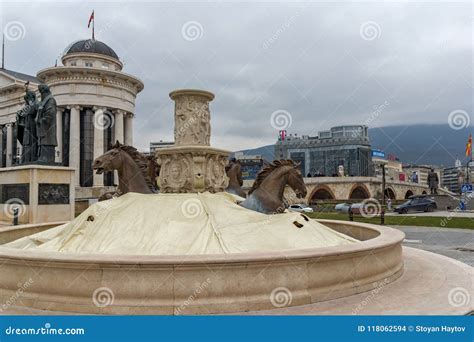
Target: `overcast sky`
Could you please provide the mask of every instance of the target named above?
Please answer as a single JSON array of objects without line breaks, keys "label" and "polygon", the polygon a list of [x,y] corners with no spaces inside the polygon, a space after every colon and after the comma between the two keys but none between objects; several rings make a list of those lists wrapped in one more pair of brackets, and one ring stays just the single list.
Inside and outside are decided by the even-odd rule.
[{"label": "overcast sky", "polygon": [[0,16],[2,29],[13,22],[20,22],[21,35],[6,40],[6,68],[35,75],[38,70],[52,66],[70,42],[91,37],[86,25],[91,11],[95,9],[96,37],[113,48],[124,63],[124,71],[140,78],[146,87],[137,97],[134,139],[138,148],[147,150],[150,141],[173,140],[173,103],[168,96],[170,91],[180,88],[195,88],[209,90],[217,96],[211,104],[212,133],[211,144],[216,147],[234,150],[256,147],[274,142],[281,126],[291,133],[314,135],[335,125],[366,124],[370,127],[431,122],[459,125],[473,124],[473,45],[472,28],[474,16],[471,2],[457,3],[298,3],[228,3],[224,2],[182,3],[124,2],[94,3],[82,1],[66,3],[62,2],[1,3]]}]

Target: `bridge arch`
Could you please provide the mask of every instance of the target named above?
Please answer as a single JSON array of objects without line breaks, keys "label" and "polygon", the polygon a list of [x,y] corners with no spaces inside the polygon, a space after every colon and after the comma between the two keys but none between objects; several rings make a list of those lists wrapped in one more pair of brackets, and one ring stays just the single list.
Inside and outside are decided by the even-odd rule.
[{"label": "bridge arch", "polygon": [[394,200],[396,199],[396,195],[394,190],[390,187],[387,187],[385,190],[385,197]]},{"label": "bridge arch", "polygon": [[414,195],[413,191],[409,190],[407,190],[405,194],[405,199],[407,199],[412,196]]},{"label": "bridge arch", "polygon": [[351,189],[349,193],[349,198],[347,199],[366,199],[371,197],[370,192],[366,185],[364,184],[354,184]]},{"label": "bridge arch", "polygon": [[313,203],[317,201],[318,200],[333,200],[336,198],[333,191],[328,186],[324,185],[317,185],[311,193],[310,197],[309,198],[309,203]]}]

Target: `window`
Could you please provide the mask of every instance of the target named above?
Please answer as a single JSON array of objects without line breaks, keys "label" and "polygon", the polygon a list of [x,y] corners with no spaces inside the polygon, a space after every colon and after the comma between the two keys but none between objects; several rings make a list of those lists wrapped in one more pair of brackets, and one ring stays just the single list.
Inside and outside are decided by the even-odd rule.
[{"label": "window", "polygon": [[109,69],[109,64],[107,63],[103,63],[102,66],[102,68],[107,69]]},{"label": "window", "polygon": [[72,61],[70,64],[70,66],[76,66],[77,65],[76,61]]},{"label": "window", "polygon": [[89,62],[85,62],[85,66],[88,67],[93,67],[93,63]]}]

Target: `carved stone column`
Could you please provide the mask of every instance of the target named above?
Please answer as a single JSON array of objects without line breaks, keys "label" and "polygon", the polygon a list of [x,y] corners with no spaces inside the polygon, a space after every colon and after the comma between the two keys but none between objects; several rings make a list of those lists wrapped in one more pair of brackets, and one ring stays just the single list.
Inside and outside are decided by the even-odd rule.
[{"label": "carved stone column", "polygon": [[[95,112],[94,113],[94,145],[93,160],[104,154],[104,129],[106,129],[105,125],[104,125],[106,121],[104,116],[105,108],[99,107],[101,108],[93,108]],[[104,186],[104,174],[96,174],[94,171],[93,176],[93,186]]]},{"label": "carved stone column", "polygon": [[170,93],[170,97],[175,101],[175,147],[163,148],[156,151],[157,162],[161,167],[158,183],[161,193],[180,193],[209,191],[213,193],[224,191],[228,184],[228,178],[225,171],[225,167],[228,161],[229,151],[217,149],[210,147],[210,118],[209,103],[215,96],[210,92],[198,90],[178,90]]},{"label": "carved stone column", "polygon": [[70,130],[69,153],[69,166],[75,169],[75,185],[80,187],[80,124],[80,114],[81,106],[72,106],[70,113]]},{"label": "carved stone column", "polygon": [[6,150],[6,167],[8,167],[12,166],[13,162],[12,161],[14,157],[13,144],[13,130],[12,123],[7,123],[6,125],[7,129],[7,133]]},{"label": "carved stone column", "polygon": [[210,117],[209,102],[213,100],[214,96],[211,92],[197,90],[178,90],[170,93],[170,97],[175,101],[175,146],[192,146],[197,145],[206,146],[210,146]]}]

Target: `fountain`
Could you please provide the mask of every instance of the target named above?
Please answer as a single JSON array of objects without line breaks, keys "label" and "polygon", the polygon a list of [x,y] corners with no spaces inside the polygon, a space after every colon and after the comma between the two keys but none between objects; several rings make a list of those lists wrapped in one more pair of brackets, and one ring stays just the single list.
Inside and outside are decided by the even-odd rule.
[{"label": "fountain", "polygon": [[210,121],[209,102],[215,97],[209,92],[194,90],[178,90],[169,95],[175,102],[175,146],[157,150],[156,157],[162,169],[158,180],[161,192],[144,194],[130,192],[116,198],[94,204],[74,220],[61,225],[43,224],[10,227],[0,230],[0,300],[9,300],[21,284],[28,282],[12,311],[26,308],[49,312],[116,314],[192,314],[235,313],[280,308],[283,288],[284,306],[296,307],[349,296],[374,289],[393,282],[404,273],[402,250],[403,233],[394,229],[367,224],[326,220],[311,220],[305,214],[287,212],[273,215],[262,214],[239,205],[240,197],[224,192],[228,181],[224,172],[229,152],[210,147]]}]

